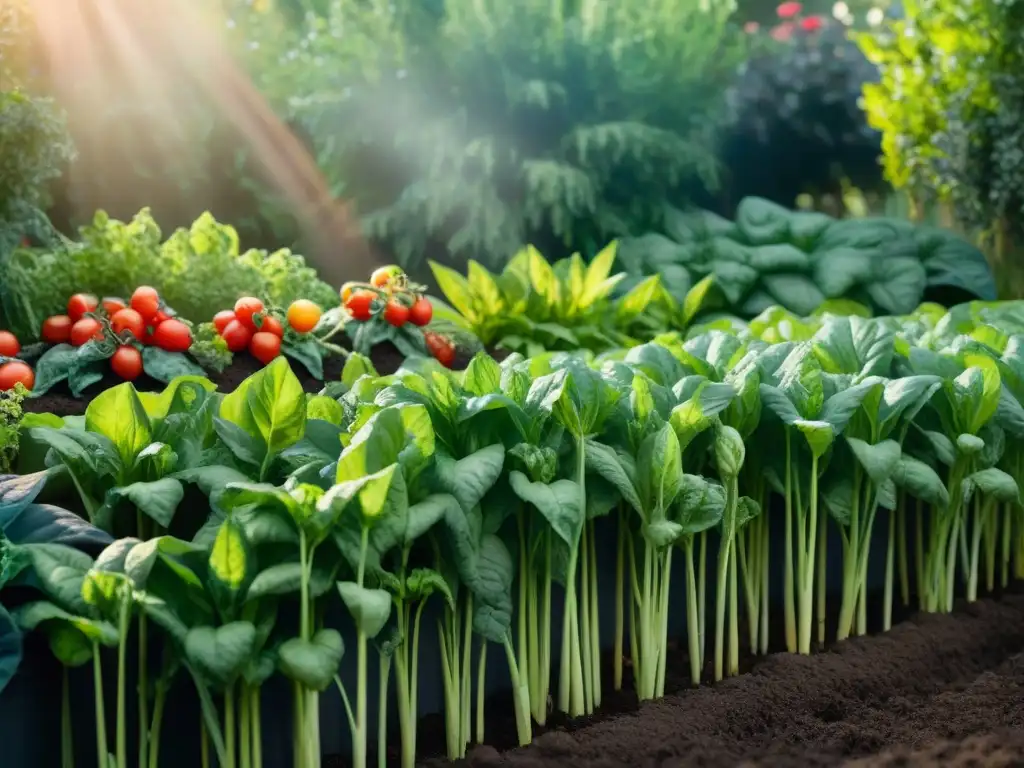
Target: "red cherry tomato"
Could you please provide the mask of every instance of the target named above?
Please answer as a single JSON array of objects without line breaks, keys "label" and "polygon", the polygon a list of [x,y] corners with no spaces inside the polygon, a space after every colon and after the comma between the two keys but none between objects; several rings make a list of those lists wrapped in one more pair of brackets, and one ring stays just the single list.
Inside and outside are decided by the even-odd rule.
[{"label": "red cherry tomato", "polygon": [[34,386],[35,380],[35,376],[31,367],[25,363],[20,361],[11,361],[0,365],[0,391],[4,391],[13,390],[16,384],[20,383],[24,385],[26,389],[31,390]]},{"label": "red cherry tomato", "polygon": [[131,298],[130,303],[131,308],[140,314],[147,325],[151,321],[160,309],[160,298],[156,289],[149,286],[141,286],[136,289]]},{"label": "red cherry tomato", "polygon": [[287,310],[287,320],[290,326],[298,333],[308,333],[316,327],[322,315],[322,308],[313,302],[305,299],[300,299],[293,302]]},{"label": "red cherry tomato", "polygon": [[41,334],[43,341],[50,344],[67,343],[70,339],[71,329],[73,324],[71,318],[66,315],[58,315],[47,318],[43,324]]},{"label": "red cherry tomato", "polygon": [[133,381],[142,373],[143,367],[143,363],[141,353],[133,346],[125,345],[119,347],[111,358],[111,368],[116,375],[127,381]]},{"label": "red cherry tomato", "polygon": [[172,318],[164,321],[155,328],[152,334],[152,340],[154,344],[165,351],[174,352],[186,352],[192,345],[192,332],[186,324],[176,319]]},{"label": "red cherry tomato", "polygon": [[224,339],[230,351],[234,353],[240,352],[246,349],[253,334],[237,319],[230,322],[225,328],[221,335]]},{"label": "red cherry tomato", "polygon": [[425,326],[430,323],[432,316],[432,304],[428,299],[421,297],[412,306],[409,311],[409,321],[418,326]]},{"label": "red cherry tomato", "polygon": [[258,313],[262,313],[265,308],[263,303],[260,299],[253,297],[241,297],[236,303],[234,309],[236,319],[240,322],[251,332],[255,332],[257,329],[253,316]]},{"label": "red cherry tomato", "polygon": [[73,295],[69,300],[67,307],[67,313],[73,322],[77,322],[87,313],[94,312],[98,306],[98,300],[94,295],[81,293]]},{"label": "red cherry tomato", "polygon": [[284,328],[280,321],[271,315],[267,315],[262,318],[262,323],[259,330],[262,332],[271,333],[279,338],[283,338],[284,332]]},{"label": "red cherry tomato", "polygon": [[0,356],[14,357],[21,351],[21,346],[14,334],[7,331],[0,331]]},{"label": "red cherry tomato", "polygon": [[172,317],[166,312],[160,309],[153,317],[150,323],[154,328],[159,325]]},{"label": "red cherry tomato", "polygon": [[73,346],[81,346],[91,340],[103,340],[103,326],[99,321],[93,318],[83,318],[73,324],[70,331],[70,341]]},{"label": "red cherry tomato", "polygon": [[130,308],[126,308],[119,311],[111,317],[111,327],[115,334],[120,336],[125,331],[130,332],[133,337],[140,340],[146,331],[146,325],[141,314],[135,310]]},{"label": "red cherry tomato", "polygon": [[222,335],[227,325],[236,319],[234,311],[230,310],[223,310],[216,314],[213,319],[213,323],[218,333]]},{"label": "red cherry tomato", "polygon": [[345,305],[350,314],[357,320],[364,321],[370,319],[371,315],[371,307],[372,303],[375,298],[375,294],[369,291],[358,291],[351,295]]},{"label": "red cherry tomato", "polygon": [[118,312],[126,308],[125,302],[118,298],[106,297],[101,300],[101,305],[103,309],[110,318]]},{"label": "red cherry tomato", "polygon": [[448,340],[438,334],[428,332],[425,336],[425,342],[430,352],[440,363],[446,367],[451,367],[455,356],[455,348]]},{"label": "red cherry tomato", "polygon": [[410,312],[409,308],[395,299],[387,301],[384,311],[384,318],[390,324],[396,327],[400,327],[405,324],[408,319]]},{"label": "red cherry tomato", "polygon": [[261,331],[253,335],[248,346],[250,354],[266,366],[268,364],[280,354],[281,342],[281,338],[271,333]]}]

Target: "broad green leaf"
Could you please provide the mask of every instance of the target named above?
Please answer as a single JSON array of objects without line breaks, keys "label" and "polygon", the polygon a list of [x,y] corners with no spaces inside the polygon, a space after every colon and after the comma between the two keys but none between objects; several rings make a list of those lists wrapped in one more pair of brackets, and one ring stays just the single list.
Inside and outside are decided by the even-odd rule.
[{"label": "broad green leaf", "polygon": [[472,359],[463,375],[463,387],[474,396],[483,396],[501,391],[501,368],[492,357],[484,352],[480,352]]},{"label": "broad green leaf", "polygon": [[701,476],[689,474],[684,474],[680,491],[677,497],[673,519],[681,526],[683,534],[689,536],[714,528],[722,519],[726,503],[724,490],[720,485],[711,483]]},{"label": "broad green leaf", "polygon": [[662,517],[677,495],[682,481],[682,452],[679,441],[672,427],[666,423],[658,431],[644,439],[640,447],[637,458],[637,484],[640,498],[643,503],[646,522],[651,523],[657,517]]},{"label": "broad green leaf", "polygon": [[989,468],[973,473],[966,479],[983,494],[993,498],[1002,503],[1014,504],[1020,501],[1019,489],[1015,480],[1007,473],[996,468]]},{"label": "broad green leaf", "polygon": [[743,466],[746,454],[744,442],[739,432],[730,426],[721,425],[715,430],[714,453],[719,474],[724,478],[738,477]]},{"label": "broad green leaf", "polygon": [[468,510],[479,504],[501,475],[505,460],[505,450],[501,444],[493,444],[477,451],[457,461],[442,453],[437,453],[435,467],[438,479],[443,489],[455,497],[464,510]]},{"label": "broad green leaf", "polygon": [[248,572],[248,554],[241,527],[230,518],[221,525],[210,554],[209,563],[210,572],[227,588],[232,591],[238,591],[245,582]]},{"label": "broad green leaf", "polygon": [[581,500],[579,485],[575,482],[565,479],[558,480],[550,484],[533,483],[519,471],[512,471],[509,475],[510,486],[519,498],[532,505],[541,513],[557,536],[571,548],[575,547],[581,535],[583,522],[583,510],[580,505]]},{"label": "broad green leaf", "polygon": [[944,508],[949,502],[949,494],[943,481],[933,469],[926,464],[905,454],[900,460],[892,479],[899,487],[903,488],[912,496],[936,507]]},{"label": "broad green leaf", "polygon": [[354,582],[338,582],[337,587],[342,599],[353,618],[357,626],[367,637],[372,639],[377,636],[386,624],[390,616],[391,608],[391,596],[385,591],[381,589],[371,589],[360,585]]},{"label": "broad green leaf", "polygon": [[322,629],[314,634],[309,641],[297,637],[285,641],[278,649],[278,669],[287,677],[312,690],[323,691],[329,687],[336,674],[344,652],[344,645],[341,635],[334,629]]},{"label": "broad green leaf", "polygon": [[434,261],[428,261],[435,280],[448,302],[469,321],[475,323],[479,320],[475,311],[472,291],[467,279],[451,268],[442,265]]},{"label": "broad green leaf", "polygon": [[613,448],[593,440],[586,440],[585,457],[587,469],[603,478],[613,486],[632,509],[639,513],[643,513],[643,506],[635,486],[635,479],[631,477],[623,465],[618,455]]},{"label": "broad green leaf", "polygon": [[165,528],[169,527],[180,503],[184,496],[184,490],[179,480],[167,477],[153,482],[139,482],[111,490],[113,497],[127,499],[142,512]]},{"label": "broad green leaf", "polygon": [[124,465],[131,466],[139,453],[152,442],[153,435],[150,420],[134,388],[129,381],[104,391],[91,401],[86,411],[86,430],[104,435],[114,445]]},{"label": "broad green leaf", "polygon": [[255,651],[257,635],[255,627],[249,622],[237,621],[218,627],[205,626],[192,628],[185,637],[185,652],[188,659],[207,680],[220,686],[227,686],[239,677]]},{"label": "broad green leaf", "polygon": [[816,458],[820,458],[827,452],[835,438],[836,434],[831,424],[826,421],[807,420],[801,419],[792,424],[804,436],[812,453]]},{"label": "broad green leaf", "polygon": [[902,453],[902,447],[895,440],[886,440],[876,444],[871,444],[856,438],[847,436],[846,440],[858,462],[875,484],[880,484],[889,479],[897,470]]}]

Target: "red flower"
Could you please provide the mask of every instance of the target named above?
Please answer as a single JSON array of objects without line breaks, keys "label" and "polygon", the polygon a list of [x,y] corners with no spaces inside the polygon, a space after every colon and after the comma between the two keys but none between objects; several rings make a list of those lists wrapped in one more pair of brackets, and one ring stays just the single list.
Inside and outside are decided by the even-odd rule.
[{"label": "red flower", "polygon": [[804,31],[813,32],[820,30],[824,26],[824,22],[821,16],[810,16],[800,20],[799,24]]},{"label": "red flower", "polygon": [[801,3],[793,1],[788,1],[780,4],[777,8],[777,15],[781,18],[791,18],[799,14],[802,9]]},{"label": "red flower", "polygon": [[792,22],[785,22],[774,27],[770,33],[773,38],[778,41],[786,41],[790,39],[795,29],[796,25]]}]

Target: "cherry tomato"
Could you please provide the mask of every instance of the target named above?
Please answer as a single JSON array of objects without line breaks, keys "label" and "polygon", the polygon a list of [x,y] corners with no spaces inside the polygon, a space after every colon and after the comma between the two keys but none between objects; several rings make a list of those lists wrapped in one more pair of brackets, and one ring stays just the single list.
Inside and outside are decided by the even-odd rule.
[{"label": "cherry tomato", "polygon": [[125,331],[129,331],[134,338],[139,339],[145,334],[146,328],[146,324],[141,314],[135,310],[130,308],[126,308],[119,311],[111,317],[111,327],[115,334],[119,336]]},{"label": "cherry tomato", "polygon": [[455,358],[455,350],[453,345],[446,339],[438,334],[432,333],[428,333],[424,336],[426,345],[431,353],[440,363],[446,367],[450,367]]},{"label": "cherry tomato", "polygon": [[12,361],[0,365],[0,391],[4,391],[13,390],[16,384],[20,383],[24,385],[26,389],[31,390],[34,386],[35,380],[35,376],[31,367],[25,363],[20,361]]},{"label": "cherry tomato", "polygon": [[130,307],[139,313],[147,324],[151,321],[160,309],[160,298],[156,289],[150,286],[141,286],[136,289],[131,298],[130,303]]},{"label": "cherry tomato", "polygon": [[230,310],[224,310],[217,313],[216,314],[213,319],[213,323],[218,333],[222,335],[227,325],[236,319],[234,311]]},{"label": "cherry tomato", "polygon": [[287,312],[287,320],[290,326],[298,333],[308,333],[314,329],[322,316],[322,309],[314,302],[304,299],[298,299],[290,305]]},{"label": "cherry tomato", "polygon": [[268,364],[280,354],[281,340],[279,337],[271,333],[261,331],[254,334],[251,339],[248,346],[250,354],[266,366]]},{"label": "cherry tomato", "polygon": [[284,329],[280,321],[271,315],[267,315],[263,317],[260,327],[260,332],[265,332],[273,334],[279,338],[283,338],[284,333]]},{"label": "cherry tomato", "polygon": [[374,287],[381,288],[385,287],[392,279],[400,275],[404,274],[402,269],[395,265],[388,265],[376,269],[371,275],[370,282]]},{"label": "cherry tomato", "polygon": [[236,319],[228,323],[221,335],[227,344],[229,350],[234,353],[240,352],[246,349],[252,336],[250,330]]},{"label": "cherry tomato", "polygon": [[408,319],[410,312],[408,307],[396,300],[392,299],[387,302],[384,311],[384,318],[390,324],[396,327],[400,327],[405,324]]},{"label": "cherry tomato", "polygon": [[126,303],[118,298],[106,297],[101,300],[101,305],[103,309],[110,318],[118,312],[126,308]]},{"label": "cherry tomato", "polygon": [[163,310],[159,310],[153,317],[149,323],[154,327],[158,326],[165,321],[173,317]]},{"label": "cherry tomato", "polygon": [[236,319],[244,325],[251,333],[257,330],[253,316],[258,313],[262,313],[265,308],[263,302],[257,298],[251,297],[242,297],[235,303],[234,310]]},{"label": "cherry tomato", "polygon": [[141,353],[133,346],[125,345],[119,347],[112,356],[110,361],[113,372],[121,378],[127,381],[133,381],[142,373],[143,367],[143,363]]},{"label": "cherry tomato", "polygon": [[412,306],[409,311],[409,321],[418,326],[426,326],[432,320],[432,303],[427,299],[421,296]]},{"label": "cherry tomato", "polygon": [[20,344],[14,334],[7,331],[0,331],[0,356],[14,357],[20,352],[21,348]]},{"label": "cherry tomato", "polygon": [[346,282],[341,288],[340,293],[341,299],[343,303],[347,302],[348,300],[356,289],[358,284],[354,282]]},{"label": "cherry tomato", "polygon": [[69,300],[67,307],[67,313],[73,322],[77,322],[87,313],[94,312],[98,306],[98,300],[94,295],[81,293],[73,295]]},{"label": "cherry tomato", "polygon": [[67,343],[70,339],[71,328],[73,324],[71,318],[66,315],[56,315],[46,319],[43,324],[41,334],[43,341],[50,344]]},{"label": "cherry tomato", "polygon": [[73,346],[81,346],[91,340],[102,340],[104,335],[102,323],[94,318],[82,318],[73,324],[70,330],[70,341]]},{"label": "cherry tomato", "polygon": [[152,334],[153,343],[163,350],[171,352],[186,352],[192,344],[192,332],[186,324],[176,319],[170,318],[157,325]]},{"label": "cherry tomato", "polygon": [[357,320],[364,321],[370,319],[371,315],[371,307],[372,303],[375,298],[375,294],[366,290],[353,293],[345,304],[346,308],[353,317]]}]

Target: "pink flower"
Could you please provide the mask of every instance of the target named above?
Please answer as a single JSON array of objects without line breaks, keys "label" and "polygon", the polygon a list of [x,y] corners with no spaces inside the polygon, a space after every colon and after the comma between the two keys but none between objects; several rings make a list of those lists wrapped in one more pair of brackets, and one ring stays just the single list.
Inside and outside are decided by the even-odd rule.
[{"label": "pink flower", "polygon": [[777,15],[781,18],[787,19],[798,15],[802,9],[801,3],[793,1],[789,1],[780,4],[777,8]]},{"label": "pink flower", "polygon": [[805,31],[810,32],[814,32],[820,30],[824,25],[824,21],[821,16],[811,16],[801,19],[799,23],[801,28]]},{"label": "pink flower", "polygon": [[791,38],[796,26],[793,22],[785,22],[774,27],[771,31],[771,37],[778,41],[786,41]]},{"label": "pink flower", "polygon": [[750,21],[745,23],[743,29],[745,33],[750,34],[756,33],[759,29],[759,23],[755,21]]}]

